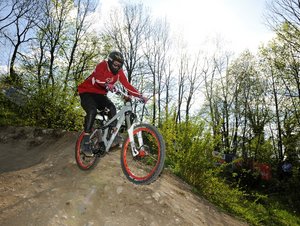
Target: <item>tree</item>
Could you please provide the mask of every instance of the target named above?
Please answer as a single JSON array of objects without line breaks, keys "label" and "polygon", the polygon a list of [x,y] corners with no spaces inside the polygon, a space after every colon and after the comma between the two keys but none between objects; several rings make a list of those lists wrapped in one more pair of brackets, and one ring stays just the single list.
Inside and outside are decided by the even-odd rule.
[{"label": "tree", "polygon": [[221,113],[221,121],[222,123],[221,130],[223,146],[226,152],[231,152],[230,148],[231,148],[230,136],[229,138],[231,128],[230,127],[230,120],[231,108],[233,101],[233,96],[231,92],[233,83],[232,83],[230,75],[228,72],[229,65],[230,61],[230,53],[225,52],[219,57],[214,59],[217,75],[218,76],[217,83],[215,89],[218,89],[219,96],[216,99],[218,108],[220,109],[217,111]]},{"label": "tree", "polygon": [[38,11],[38,17],[32,17],[34,25],[30,30],[31,40],[28,41],[26,50],[20,48],[19,56],[23,56],[18,63],[18,74],[23,74],[23,79],[27,80],[28,85],[32,86],[30,90],[37,92],[41,91],[49,86],[50,83],[52,87],[61,87],[63,91],[70,90],[75,94],[77,92],[76,88],[79,82],[81,82],[88,70],[91,71],[91,61],[94,68],[95,63],[95,56],[100,54],[99,46],[99,38],[95,38],[95,36],[88,31],[89,24],[86,20],[88,13],[94,9],[90,3],[90,0],[85,1],[81,0],[74,5],[72,1],[48,1],[40,2],[40,4],[35,6]]},{"label": "tree", "polygon": [[[83,55],[83,53],[78,54],[80,45],[83,40],[88,41],[84,38],[87,36],[88,30],[91,25],[91,21],[87,22],[87,18],[91,12],[94,12],[96,6],[94,5],[92,0],[78,0],[76,4],[76,10],[75,19],[72,18],[69,31],[68,39],[66,40],[66,44],[62,48],[64,52],[67,63],[67,67],[66,69],[65,76],[63,84],[64,84],[63,90],[65,91],[68,86],[68,82],[70,78],[71,71],[73,70],[73,78],[75,78],[79,75],[76,75],[74,70],[78,64],[81,64],[81,62],[75,59]],[[87,45],[85,42],[83,45]],[[76,66],[74,63],[76,62]]]},{"label": "tree", "polygon": [[298,0],[274,0],[269,2],[268,9],[267,22],[270,27],[274,30],[279,37],[289,43],[289,45],[295,49],[299,53],[300,49],[299,36],[300,32],[299,27],[300,29],[300,5]]},{"label": "tree", "polygon": [[247,158],[248,154],[248,150],[246,148],[247,144],[250,139],[249,124],[249,118],[247,117],[247,113],[249,110],[249,104],[252,98],[251,95],[251,87],[252,89],[251,76],[253,79],[255,72],[254,57],[249,51],[245,51],[236,59],[232,63],[228,69],[228,73],[231,75],[229,80],[228,75],[226,80],[228,85],[227,90],[227,95],[229,99],[230,97],[229,105],[227,104],[226,106],[230,106],[230,110],[226,110],[232,115],[231,122],[232,126],[231,131],[231,136],[232,140],[230,141],[233,153],[236,153],[241,147],[242,156]]},{"label": "tree", "polygon": [[[220,133],[219,128],[220,121],[218,109],[215,106],[215,90],[214,88],[216,73],[217,68],[214,62],[210,57],[206,57],[205,60],[205,67],[204,67],[202,72],[204,79],[204,94],[206,101],[205,105],[203,106],[208,108],[209,121],[211,125],[212,129],[213,136],[214,138],[218,138]],[[220,151],[220,145],[218,142],[215,146],[215,151]]]},{"label": "tree", "polygon": [[255,56],[248,51],[245,51],[232,65],[230,68],[230,72],[234,78],[231,89],[234,90],[232,99],[233,107],[232,111],[235,115],[234,119],[235,122],[233,142],[236,146],[239,142],[237,138],[241,136],[242,153],[244,157],[250,156],[258,159],[261,154],[262,147],[265,142],[265,128],[270,120],[270,104],[267,100],[267,96],[268,86],[264,74],[259,72],[262,71]]},{"label": "tree", "polygon": [[2,26],[0,29],[5,39],[9,41],[13,48],[12,54],[10,58],[9,70],[10,80],[12,84],[16,84],[21,85],[22,78],[17,73],[15,70],[15,65],[18,55],[22,56],[23,55],[20,51],[21,45],[28,42],[32,40],[33,38],[29,33],[32,28],[34,27],[36,18],[37,18],[38,4],[34,4],[34,2],[30,0],[23,0],[21,1],[11,1],[11,9],[6,16],[1,19],[2,21],[6,21],[6,25]]},{"label": "tree", "polygon": [[102,45],[102,41],[96,36],[90,33],[87,33],[85,37],[81,39],[80,45],[78,45],[77,53],[75,58],[75,62],[73,65],[73,76],[74,82],[73,86],[74,92],[74,96],[77,92],[77,87],[80,82],[88,76],[89,76],[92,70],[94,70],[95,65],[98,63],[99,55],[104,57],[102,53],[101,55]]},{"label": "tree", "polygon": [[[276,33],[276,38],[263,50],[265,54],[265,59],[268,59],[269,67],[271,67],[273,82],[273,93],[277,95],[278,104],[277,115],[276,119],[278,127],[278,143],[279,159],[283,159],[283,149],[290,150],[293,145],[290,145],[290,142],[294,142],[292,137],[296,137],[299,136],[300,114],[300,82],[299,71],[300,65],[299,61],[300,47],[299,37],[300,31],[300,6],[299,1],[293,0],[276,0],[269,3],[268,24]],[[297,150],[294,147],[294,152]]]},{"label": "tree", "polygon": [[201,74],[203,70],[203,65],[200,65],[200,63],[204,63],[200,60],[203,60],[199,57],[201,56],[200,52],[196,54],[195,57],[191,57],[192,60],[188,61],[190,62],[188,63],[193,65],[189,65],[189,68],[187,78],[187,89],[188,89],[186,97],[185,96],[186,101],[186,105],[185,118],[186,122],[189,121],[190,115],[190,110],[192,106],[193,102],[192,103],[195,94],[196,94],[199,89],[202,82]]},{"label": "tree", "polygon": [[41,32],[43,37],[47,40],[46,45],[46,49],[49,54],[44,56],[49,56],[49,68],[48,75],[46,79],[46,85],[47,87],[51,81],[51,86],[54,87],[55,83],[55,60],[58,59],[59,53],[61,49],[65,42],[66,34],[66,22],[68,21],[68,17],[71,9],[72,4],[71,0],[45,0],[42,7],[43,13],[41,19],[38,24],[38,26]]},{"label": "tree", "polygon": [[177,94],[177,111],[175,121],[176,123],[180,123],[182,120],[181,114],[184,97],[184,95],[186,91],[186,78],[188,71],[188,57],[186,52],[184,50],[180,55],[178,71],[177,78],[177,85],[178,89]]},{"label": "tree", "polygon": [[[169,33],[169,29],[168,25],[165,20],[161,21],[157,20],[151,27],[149,26],[148,34],[145,43],[144,53],[148,67],[152,76],[152,83],[150,87],[152,88],[153,104],[152,124],[156,124],[156,118],[158,119],[158,125],[161,125],[162,104],[162,95],[164,88],[165,90],[166,81],[163,81],[165,72],[166,74],[167,60],[168,53],[170,46]],[[158,116],[156,117],[156,112],[158,113]],[[157,110],[155,109],[157,105]]]},{"label": "tree", "polygon": [[274,105],[275,124],[277,125],[276,141],[275,139],[273,143],[277,143],[278,156],[279,160],[282,160],[284,156],[283,154],[285,149],[283,139],[284,135],[286,141],[290,139],[286,136],[292,136],[293,133],[297,133],[298,127],[296,122],[300,125],[299,116],[299,106],[300,102],[298,97],[293,95],[293,93],[297,93],[297,79],[293,80],[298,76],[299,65],[299,61],[291,47],[284,41],[281,38],[277,39],[276,38],[265,47],[261,49],[261,54],[262,62],[265,62],[263,67],[269,81],[270,87],[270,93],[272,94],[270,102],[275,104]]},{"label": "tree", "polygon": [[142,55],[141,53],[144,42],[146,38],[146,30],[147,32],[150,25],[150,16],[142,4],[132,4],[124,3],[122,6],[122,11],[116,9],[111,13],[109,18],[109,22],[105,23],[105,27],[102,35],[108,38],[110,43],[112,47],[117,49],[123,54],[125,59],[124,64],[129,82],[131,82],[134,76],[134,72],[137,67],[143,67],[143,64],[138,65],[138,63],[142,63],[141,61]]},{"label": "tree", "polygon": [[[224,136],[224,131],[222,132],[222,124],[224,120],[222,113],[224,111],[223,107],[224,103],[222,93],[222,88],[224,93],[225,89],[223,84],[223,88],[220,82],[225,73],[226,75],[226,67],[228,63],[228,58],[226,57],[226,53],[222,52],[222,48],[220,48],[220,43],[218,40],[215,44],[217,50],[210,56],[206,56],[205,60],[205,64],[203,67],[204,86],[205,92],[204,94],[206,99],[206,106],[208,110],[209,119],[211,124],[214,137],[218,141],[215,146],[215,151],[221,151],[222,145],[221,141]],[[224,104],[227,104],[227,99]],[[224,129],[224,123],[223,128]]]},{"label": "tree", "polygon": [[0,10],[1,14],[0,19],[0,35],[1,35],[4,29],[5,29],[14,23],[16,18],[14,17],[14,13],[15,11],[18,7],[18,1],[14,0],[12,1],[1,1],[0,4]]}]

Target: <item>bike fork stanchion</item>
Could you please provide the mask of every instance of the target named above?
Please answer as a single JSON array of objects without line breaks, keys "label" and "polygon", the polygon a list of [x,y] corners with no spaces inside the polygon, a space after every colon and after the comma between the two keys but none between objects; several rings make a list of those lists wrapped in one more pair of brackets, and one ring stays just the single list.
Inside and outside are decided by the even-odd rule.
[{"label": "bike fork stanchion", "polygon": [[138,132],[137,134],[139,146],[139,149],[142,149],[140,148],[144,146],[142,135],[142,131]]},{"label": "bike fork stanchion", "polygon": [[137,156],[139,153],[139,152],[136,147],[135,144],[133,135],[133,131],[135,126],[135,122],[134,124],[132,124],[130,128],[128,130],[129,137],[131,148],[132,153],[133,157]]}]

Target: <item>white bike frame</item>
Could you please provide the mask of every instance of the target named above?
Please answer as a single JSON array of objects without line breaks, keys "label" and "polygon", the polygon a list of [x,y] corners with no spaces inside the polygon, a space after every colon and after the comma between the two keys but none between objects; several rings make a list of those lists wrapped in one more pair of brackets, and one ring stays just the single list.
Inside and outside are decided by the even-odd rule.
[{"label": "white bike frame", "polygon": [[[130,102],[126,102],[124,106],[117,112],[115,116],[105,123],[102,127],[106,128],[103,131],[102,137],[102,141],[106,147],[105,151],[108,152],[112,144],[124,121],[126,120],[127,125],[130,125],[130,115],[127,114],[127,112],[132,112],[132,107]],[[133,131],[136,126],[140,124],[140,122],[134,122],[127,131],[128,132],[131,148],[132,154],[135,158],[139,153],[134,141]],[[109,125],[116,120],[117,120],[116,131],[111,135],[110,139],[107,140],[107,136],[109,131]],[[143,147],[143,140],[141,132],[139,132],[138,135],[139,148]],[[129,97],[125,93],[120,90],[117,90],[116,93],[120,94],[126,97]]]}]

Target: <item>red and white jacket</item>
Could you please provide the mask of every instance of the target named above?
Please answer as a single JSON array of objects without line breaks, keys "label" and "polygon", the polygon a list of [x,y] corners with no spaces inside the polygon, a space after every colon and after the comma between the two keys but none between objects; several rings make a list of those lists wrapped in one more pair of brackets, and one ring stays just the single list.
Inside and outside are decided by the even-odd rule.
[{"label": "red and white jacket", "polygon": [[105,84],[113,84],[119,81],[127,90],[129,94],[138,97],[142,95],[128,82],[128,81],[124,73],[123,69],[119,70],[118,74],[115,75],[110,71],[107,60],[104,60],[98,64],[92,74],[80,84],[79,83],[78,90],[79,94],[84,93],[92,93],[101,94],[105,95],[108,92],[105,87]]}]

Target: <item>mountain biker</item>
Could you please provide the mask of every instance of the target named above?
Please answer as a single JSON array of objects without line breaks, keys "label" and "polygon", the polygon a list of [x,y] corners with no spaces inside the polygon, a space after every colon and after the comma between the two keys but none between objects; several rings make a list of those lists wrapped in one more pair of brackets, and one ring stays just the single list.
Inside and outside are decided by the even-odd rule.
[{"label": "mountain biker", "polygon": [[[78,85],[78,91],[80,98],[82,106],[86,113],[84,124],[84,131],[85,133],[83,139],[83,153],[87,156],[93,156],[89,141],[91,130],[97,113],[97,109],[100,110],[108,109],[108,118],[111,119],[116,113],[116,107],[112,102],[107,96],[108,91],[115,91],[115,87],[114,85],[118,80],[128,92],[130,95],[135,96],[141,98],[142,101],[146,102],[148,100],[130,84],[126,77],[122,68],[124,62],[124,58],[121,52],[117,51],[113,51],[108,55],[108,59],[100,62],[90,76],[84,80],[81,84]],[[116,121],[115,120],[112,124],[112,131],[115,132]]]}]

